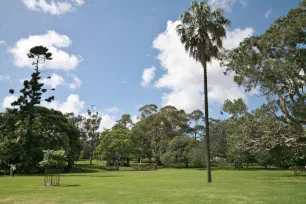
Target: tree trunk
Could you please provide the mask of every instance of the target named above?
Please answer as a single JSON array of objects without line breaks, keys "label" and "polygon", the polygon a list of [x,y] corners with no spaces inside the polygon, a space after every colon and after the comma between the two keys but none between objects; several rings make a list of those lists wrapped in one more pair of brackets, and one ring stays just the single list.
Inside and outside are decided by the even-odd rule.
[{"label": "tree trunk", "polygon": [[92,166],[92,154],[90,154],[90,166]]},{"label": "tree trunk", "polygon": [[208,105],[208,95],[207,70],[207,65],[206,61],[202,63],[203,67],[204,75],[204,99],[205,117],[205,132],[206,132],[205,136],[206,144],[207,162],[207,180],[209,183],[212,182],[211,172],[210,153],[210,146],[209,129],[209,122]]},{"label": "tree trunk", "polygon": [[130,166],[130,158],[127,158],[127,166]]}]

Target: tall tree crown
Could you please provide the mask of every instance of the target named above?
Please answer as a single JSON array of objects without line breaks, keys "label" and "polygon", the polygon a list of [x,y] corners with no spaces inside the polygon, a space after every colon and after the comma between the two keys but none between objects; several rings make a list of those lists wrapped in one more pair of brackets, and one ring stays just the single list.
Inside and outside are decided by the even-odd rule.
[{"label": "tall tree crown", "polygon": [[222,39],[226,37],[226,28],[231,22],[222,15],[223,11],[219,9],[212,11],[209,5],[205,2],[198,3],[197,1],[193,1],[190,6],[189,10],[182,14],[180,18],[181,22],[177,27],[177,31],[180,37],[181,42],[185,45],[185,50],[189,52],[189,55],[195,59],[196,61],[200,61],[202,63],[209,61],[213,58],[217,58],[219,50],[222,48]]}]

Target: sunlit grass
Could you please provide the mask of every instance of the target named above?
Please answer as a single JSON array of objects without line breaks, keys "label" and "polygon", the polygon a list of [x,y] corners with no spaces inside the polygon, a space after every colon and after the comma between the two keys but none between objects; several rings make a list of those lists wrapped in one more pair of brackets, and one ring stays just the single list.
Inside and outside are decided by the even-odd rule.
[{"label": "sunlit grass", "polygon": [[101,164],[95,162],[94,167],[87,167],[88,161],[76,165],[77,173],[65,174],[61,175],[61,187],[43,187],[43,176],[32,176],[0,177],[0,203],[91,203],[180,203],[305,203],[306,197],[306,177],[304,173],[294,178],[292,171],[269,170],[219,170],[213,171],[213,183],[209,184],[206,181],[206,171],[195,169],[161,169],[157,171],[123,171],[127,169],[119,171],[106,171],[101,168]]}]

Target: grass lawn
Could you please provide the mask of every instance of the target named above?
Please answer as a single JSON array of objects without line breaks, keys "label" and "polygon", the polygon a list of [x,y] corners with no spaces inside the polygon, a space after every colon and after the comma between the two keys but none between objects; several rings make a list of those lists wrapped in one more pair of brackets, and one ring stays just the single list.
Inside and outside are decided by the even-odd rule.
[{"label": "grass lawn", "polygon": [[139,203],[143,204],[152,203],[232,203],[306,203],[306,175],[304,174],[294,177],[292,171],[269,170],[217,170],[213,171],[213,183],[209,184],[206,181],[206,171],[195,169],[161,169],[157,171],[107,171],[100,169],[100,165],[95,165],[90,169],[79,163],[79,167],[74,170],[79,173],[64,174],[61,178],[62,187],[43,187],[43,176],[24,176],[8,177],[0,176],[0,203],[51,203],[85,203],[89,204],[100,203],[129,203],[134,204]]}]

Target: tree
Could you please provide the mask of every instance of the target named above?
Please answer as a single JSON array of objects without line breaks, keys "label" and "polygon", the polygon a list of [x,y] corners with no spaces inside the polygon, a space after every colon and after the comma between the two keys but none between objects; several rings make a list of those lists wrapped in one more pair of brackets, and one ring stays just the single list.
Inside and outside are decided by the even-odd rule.
[{"label": "tree", "polygon": [[167,150],[167,152],[162,155],[161,160],[163,164],[171,164],[184,163],[186,168],[188,168],[189,162],[189,158],[190,158],[189,154],[192,148],[196,142],[191,138],[187,136],[176,136],[170,141],[169,142]]},{"label": "tree", "polygon": [[[80,134],[78,129],[71,123],[67,117],[60,112],[55,110],[50,110],[44,107],[36,106],[32,108],[35,113],[35,118],[33,119],[32,130],[32,134],[34,139],[34,144],[32,144],[32,149],[29,150],[26,134],[25,133],[27,129],[26,124],[22,122],[22,116],[18,113],[16,109],[7,109],[4,113],[0,114],[0,120],[4,122],[0,127],[0,160],[7,165],[10,164],[16,164],[17,170],[20,173],[24,172],[26,173],[31,170],[40,171],[39,163],[43,158],[43,150],[47,149],[60,150],[64,150],[67,157],[68,166],[65,170],[69,171],[79,156],[80,148]],[[30,152],[35,152],[35,155],[31,155],[31,160],[28,160]]]},{"label": "tree", "polygon": [[278,18],[265,33],[259,36],[253,36],[248,38],[241,42],[239,47],[227,52],[224,56],[222,65],[225,67],[227,72],[232,72],[235,74],[234,79],[238,85],[243,85],[247,92],[257,88],[263,96],[265,96],[270,106],[278,107],[279,112],[274,116],[283,122],[289,124],[294,128],[295,134],[301,142],[306,141],[306,138],[302,138],[303,134],[303,127],[306,123],[306,93],[304,88],[306,81],[306,27],[306,0],[302,0],[299,8],[293,9],[285,16]]},{"label": "tree", "polygon": [[114,130],[107,130],[101,133],[101,140],[99,145],[97,148],[97,152],[110,163],[111,160],[116,165],[116,169],[119,170],[119,165],[120,161],[122,158],[126,158],[129,165],[129,162],[130,154],[134,153],[135,149],[134,143],[133,142],[134,138],[134,134],[131,131],[127,130],[116,129]]},{"label": "tree", "polygon": [[176,135],[181,135],[187,132],[188,126],[188,122],[187,124],[188,118],[187,120],[187,115],[184,110],[179,110],[172,106],[169,105],[162,108],[161,108],[159,112],[165,116],[170,123],[172,127],[173,133]]},{"label": "tree", "polygon": [[148,135],[149,130],[149,126],[145,119],[149,116],[158,112],[158,107],[154,104],[148,104],[139,108],[140,115],[139,117],[140,121],[136,124],[133,126],[132,130],[136,137],[137,142],[136,147],[139,156],[138,160],[141,164],[143,154],[149,158],[151,164],[153,155],[151,140],[149,134]]},{"label": "tree", "polygon": [[219,158],[226,159],[227,155],[227,138],[229,126],[229,122],[226,120],[220,120],[210,119],[210,127],[211,147],[211,154],[212,158]]},{"label": "tree", "polygon": [[208,182],[212,182],[211,175],[210,152],[209,129],[208,101],[207,73],[207,62],[210,62],[212,58],[218,58],[219,51],[222,47],[222,40],[226,35],[226,28],[230,23],[230,21],[224,17],[223,17],[221,8],[213,11],[212,11],[209,5],[205,2],[198,3],[197,1],[192,1],[191,6],[188,11],[183,14],[180,19],[181,23],[177,27],[177,33],[179,34],[181,41],[184,45],[186,50],[192,58],[201,63],[203,67],[204,75],[204,88],[205,120],[205,128],[206,132],[205,136],[206,140],[207,162],[207,176]]},{"label": "tree", "polygon": [[114,126],[113,125],[112,129],[119,129],[126,130],[131,129],[134,125],[130,115],[128,114],[123,114],[120,120],[118,120]]},{"label": "tree", "polygon": [[136,145],[136,151],[138,154],[138,159],[139,163],[142,163],[142,157],[145,156],[149,159],[150,163],[152,162],[153,152],[152,150],[151,139],[148,133],[149,133],[149,126],[146,122],[145,119],[144,119],[135,124],[135,125],[132,129],[133,134],[135,135]]},{"label": "tree", "polygon": [[[12,103],[12,106],[20,108],[18,113],[22,116],[21,122],[25,122],[26,133],[25,133],[27,152],[26,156],[28,161],[28,170],[34,164],[31,162],[36,160],[32,157],[36,157],[37,146],[35,143],[36,141],[33,136],[32,130],[33,122],[36,114],[35,111],[38,110],[33,107],[40,104],[42,100],[42,95],[48,90],[43,88],[44,84],[40,82],[41,77],[40,75],[39,66],[44,63],[48,60],[52,60],[52,53],[48,52],[48,48],[41,46],[36,46],[31,48],[28,54],[29,59],[33,59],[34,71],[31,76],[31,80],[24,80],[23,84],[24,88],[20,90],[21,94],[17,100]],[[55,96],[51,96],[43,100],[49,102],[53,101]],[[12,94],[15,92],[12,88],[8,91]]]},{"label": "tree", "polygon": [[92,165],[93,155],[97,146],[99,145],[100,138],[99,127],[100,129],[100,124],[102,119],[98,112],[99,111],[92,110],[88,110],[87,113],[88,113],[88,117],[86,118],[85,119],[83,124],[86,137],[85,140],[89,145],[90,148],[89,151],[90,165]]},{"label": "tree", "polygon": [[139,108],[140,115],[140,119],[143,119],[147,117],[152,114],[157,113],[158,109],[158,107],[154,104],[148,104]]},{"label": "tree", "polygon": [[138,122],[133,130],[140,143],[140,147],[146,152],[149,159],[153,156],[157,165],[162,165],[162,162],[160,160],[161,155],[166,152],[168,141],[174,138],[172,127],[171,124],[165,116],[159,112],[150,115]]},{"label": "tree", "polygon": [[189,130],[188,132],[192,134],[195,140],[196,140],[203,136],[204,127],[205,126],[200,124],[204,121],[204,115],[202,111],[198,110],[195,110],[188,115],[189,123]]},{"label": "tree", "polygon": [[40,166],[44,168],[46,172],[44,181],[44,185],[47,186],[51,185],[52,186],[59,186],[60,182],[60,174],[67,165],[65,151],[60,150],[56,151],[52,150],[44,150],[44,159],[40,162]]}]

